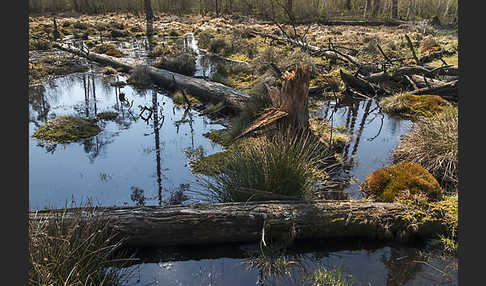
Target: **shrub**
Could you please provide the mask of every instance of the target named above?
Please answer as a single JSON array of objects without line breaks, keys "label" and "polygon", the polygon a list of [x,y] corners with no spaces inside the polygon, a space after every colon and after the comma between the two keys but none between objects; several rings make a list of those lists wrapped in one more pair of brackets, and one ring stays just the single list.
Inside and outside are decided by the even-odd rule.
[{"label": "shrub", "polygon": [[121,285],[130,276],[130,272],[120,270],[128,261],[125,253],[120,252],[122,240],[111,230],[109,222],[100,218],[90,218],[89,220],[77,219],[73,222],[64,221],[64,215],[57,214],[49,220],[29,220],[29,267],[28,271],[29,279],[29,285]]},{"label": "shrub", "polygon": [[395,165],[382,168],[371,173],[360,185],[362,191],[378,201],[387,202],[393,202],[403,195],[404,192],[410,193],[410,195],[425,194],[429,200],[436,200],[440,198],[442,190],[436,179],[426,170],[419,164],[412,162],[403,162]]},{"label": "shrub", "polygon": [[445,110],[446,108],[452,105],[446,100],[437,95],[421,95],[401,94],[388,97],[381,100],[379,104],[383,111],[400,115],[404,117],[410,117],[415,118],[419,116],[424,116],[429,117],[434,115]]},{"label": "shrub", "polygon": [[430,118],[422,118],[415,122],[411,132],[402,136],[399,146],[392,152],[394,162],[412,161],[418,163],[434,175],[443,186],[448,189],[457,187],[458,179],[458,112],[457,107],[448,107],[446,110]]},{"label": "shrub", "polygon": [[224,54],[228,48],[229,47],[229,43],[223,38],[212,38],[209,43],[208,48],[209,51],[213,53],[220,53]]}]

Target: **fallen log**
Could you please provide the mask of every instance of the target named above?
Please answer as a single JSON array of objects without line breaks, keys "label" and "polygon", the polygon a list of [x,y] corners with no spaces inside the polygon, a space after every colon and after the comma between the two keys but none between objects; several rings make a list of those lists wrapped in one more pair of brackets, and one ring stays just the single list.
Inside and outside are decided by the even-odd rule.
[{"label": "fallen log", "polygon": [[369,95],[374,96],[378,95],[379,96],[387,96],[392,95],[392,93],[383,88],[373,84],[365,79],[346,73],[340,70],[340,76],[346,87],[352,91],[359,93],[357,94],[362,94],[366,97]]},{"label": "fallen log", "polygon": [[[227,107],[235,110],[239,110],[245,100],[249,95],[241,91],[229,87],[217,82],[207,81],[203,79],[187,76],[166,70],[157,68],[150,66],[146,66],[145,72],[147,72],[155,83],[163,87],[170,89],[174,85],[174,81],[179,86],[187,90],[193,96],[203,102],[210,102],[215,103],[224,102]],[[128,72],[137,66],[142,64],[140,61],[116,58],[111,56],[103,55],[91,52],[87,53],[76,48],[55,43],[54,47],[64,51],[72,53],[103,65],[108,65],[116,68],[120,68]]]},{"label": "fallen log", "polygon": [[450,100],[457,101],[458,97],[458,88],[457,86],[458,80],[454,80],[456,81],[449,82],[439,85],[428,87],[423,88],[409,92],[410,94],[417,95],[424,95],[429,94],[438,95],[446,99]]},{"label": "fallen log", "polygon": [[359,238],[390,241],[411,241],[417,238],[423,239],[446,233],[448,229],[440,213],[427,213],[427,219],[422,219],[423,211],[402,204],[361,201],[344,201],[321,200],[317,201],[270,201],[258,202],[182,205],[167,207],[152,206],[134,207],[101,207],[29,211],[30,221],[48,220],[62,217],[65,223],[74,223],[78,220],[88,220],[95,217],[107,219],[112,227],[117,233],[126,238],[125,245],[130,247],[149,246],[193,245],[236,242],[258,242],[264,237],[267,244],[274,240],[292,240],[347,238]]}]

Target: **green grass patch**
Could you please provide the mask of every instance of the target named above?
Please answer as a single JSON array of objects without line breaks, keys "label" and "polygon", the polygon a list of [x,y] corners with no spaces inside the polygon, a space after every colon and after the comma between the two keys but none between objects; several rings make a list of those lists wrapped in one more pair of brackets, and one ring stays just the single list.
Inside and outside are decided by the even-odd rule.
[{"label": "green grass patch", "polygon": [[44,126],[40,127],[32,136],[36,138],[59,143],[66,143],[94,136],[101,132],[101,128],[96,125],[96,120],[70,116],[61,116],[47,122]]},{"label": "green grass patch", "polygon": [[446,109],[451,106],[451,103],[437,95],[421,95],[401,94],[388,97],[381,100],[379,104],[383,111],[403,117],[408,118],[416,118],[420,116],[430,117],[445,110]]}]

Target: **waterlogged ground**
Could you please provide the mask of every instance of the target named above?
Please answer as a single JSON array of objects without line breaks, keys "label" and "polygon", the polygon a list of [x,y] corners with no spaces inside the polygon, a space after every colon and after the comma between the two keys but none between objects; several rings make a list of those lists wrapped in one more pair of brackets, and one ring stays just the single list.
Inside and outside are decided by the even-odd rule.
[{"label": "waterlogged ground", "polygon": [[[112,121],[102,121],[98,124],[104,129],[99,135],[82,141],[68,144],[54,144],[33,138],[29,139],[29,202],[31,210],[47,207],[64,207],[74,201],[77,205],[90,201],[96,205],[108,206],[132,205],[143,202],[147,205],[157,205],[167,203],[174,192],[193,186],[196,179],[187,167],[188,159],[186,151],[193,149],[202,149],[207,155],[222,150],[219,146],[213,144],[201,135],[209,130],[223,128],[218,124],[211,124],[207,118],[199,116],[197,111],[176,107],[164,91],[146,90],[137,90],[129,86],[122,88],[128,102],[119,102],[117,89],[109,84],[110,78],[88,73],[70,75],[57,79],[46,85],[32,88],[29,93],[29,137],[49,119],[62,115],[80,115],[94,118],[98,114],[108,111],[119,112],[118,117]],[[152,108],[152,116],[148,110],[141,111],[143,107]],[[85,84],[90,88],[85,95]]]},{"label": "waterlogged ground", "polygon": [[[91,66],[89,71],[63,76],[29,89],[29,205],[32,210],[47,207],[59,208],[89,202],[100,206],[147,205],[168,205],[172,203],[192,203],[202,199],[190,191],[201,189],[188,166],[191,156],[208,155],[222,150],[202,135],[213,129],[221,129],[225,126],[199,115],[198,111],[176,106],[166,91],[159,89],[138,89],[128,85],[120,89],[110,85],[114,81],[127,79],[120,75],[116,78],[101,75],[101,69]],[[345,279],[355,285],[457,285],[457,258],[442,257],[427,250],[424,246],[369,244],[336,240],[299,244],[283,250],[275,257],[288,263],[282,276],[269,276],[263,266],[268,265],[269,258],[262,257],[258,246],[221,246],[146,250],[136,254],[142,261],[128,268],[134,274],[126,285],[302,285],[304,280],[318,268],[333,269],[339,268]],[[344,191],[352,197],[359,200],[362,196],[358,186],[368,174],[391,163],[391,151],[400,143],[400,136],[409,132],[411,121],[393,118],[381,112],[374,100],[337,99],[323,102],[323,106],[311,112],[313,116],[319,116],[330,120],[333,126],[345,131],[352,138],[341,154],[346,167],[342,175],[352,178],[352,182]],[[77,115],[94,118],[106,111],[119,112],[114,120],[99,121],[103,131],[95,137],[70,144],[55,144],[32,138],[32,134],[49,119],[64,115]],[[201,54],[194,36],[190,33],[183,44],[196,52],[196,72],[194,76],[208,78],[217,70],[210,59]],[[149,62],[146,38],[140,37],[136,40],[118,41],[117,46],[127,57],[138,58]],[[172,22],[171,28],[178,28],[179,35],[196,29],[180,29],[187,23]],[[159,40],[167,37],[165,23],[159,23]],[[124,93],[127,101],[120,101],[119,93]],[[216,23],[218,27],[224,28],[227,23]],[[202,29],[210,22],[195,26]],[[373,28],[361,28],[368,31]]]},{"label": "waterlogged ground", "polygon": [[323,107],[311,113],[313,116],[317,116],[328,119],[333,126],[342,130],[346,130],[346,134],[351,137],[351,141],[345,145],[342,156],[345,167],[344,174],[351,176],[351,183],[345,190],[353,199],[359,199],[363,197],[362,193],[359,188],[359,184],[373,171],[392,164],[391,151],[399,145],[400,141],[400,136],[410,131],[411,123],[409,120],[404,120],[392,117],[382,112],[374,99],[359,100],[345,99],[339,99],[326,102]]}]

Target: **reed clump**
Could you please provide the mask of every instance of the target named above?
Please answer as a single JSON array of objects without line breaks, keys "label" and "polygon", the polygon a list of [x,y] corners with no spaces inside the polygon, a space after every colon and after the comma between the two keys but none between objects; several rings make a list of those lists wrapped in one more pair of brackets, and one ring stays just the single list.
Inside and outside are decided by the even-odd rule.
[{"label": "reed clump", "polygon": [[251,138],[236,142],[221,156],[217,156],[222,164],[217,168],[217,173],[212,176],[213,180],[205,180],[204,184],[213,200],[223,202],[275,199],[305,199],[313,188],[318,179],[325,175],[323,169],[332,155],[327,147],[308,131],[297,131],[290,128],[269,133],[258,138]]},{"label": "reed clump", "polygon": [[121,249],[123,240],[110,229],[108,221],[101,218],[82,219],[80,214],[80,218],[74,219],[66,219],[63,214],[56,213],[50,219],[29,219],[29,267],[28,271],[29,285],[122,285],[131,275],[129,271],[120,269],[129,261],[126,254]]}]

